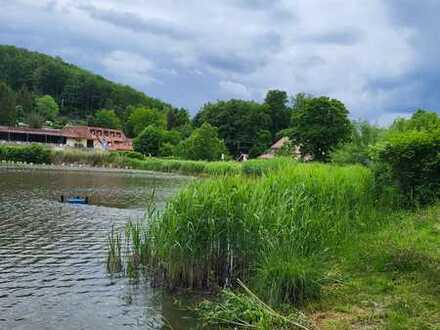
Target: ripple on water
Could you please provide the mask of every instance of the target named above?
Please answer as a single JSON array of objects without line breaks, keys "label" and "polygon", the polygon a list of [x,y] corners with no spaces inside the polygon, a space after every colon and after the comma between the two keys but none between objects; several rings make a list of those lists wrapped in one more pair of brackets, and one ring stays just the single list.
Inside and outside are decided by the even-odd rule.
[{"label": "ripple on water", "polygon": [[[164,203],[186,180],[171,180],[164,176],[159,177],[140,175],[105,173],[58,172],[15,170],[0,169],[0,329],[121,329],[128,328],[157,329],[161,327],[163,309],[159,293],[149,288],[131,287],[125,278],[114,278],[105,273],[105,246],[106,238],[112,226],[121,227],[131,220],[142,220],[144,215],[143,208],[148,188],[156,187],[158,203]],[[58,203],[57,198],[62,194],[67,195],[72,194],[87,194],[96,205],[76,206]]]}]

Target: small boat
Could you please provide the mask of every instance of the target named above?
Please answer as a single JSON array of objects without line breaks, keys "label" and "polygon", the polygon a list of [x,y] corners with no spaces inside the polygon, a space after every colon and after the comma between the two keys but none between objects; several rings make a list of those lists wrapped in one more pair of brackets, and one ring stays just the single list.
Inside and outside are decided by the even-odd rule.
[{"label": "small boat", "polygon": [[63,194],[60,199],[60,201],[63,203],[76,204],[81,204],[86,205],[84,204],[89,204],[89,200],[88,197],[82,197],[78,196],[66,198],[65,198]]}]

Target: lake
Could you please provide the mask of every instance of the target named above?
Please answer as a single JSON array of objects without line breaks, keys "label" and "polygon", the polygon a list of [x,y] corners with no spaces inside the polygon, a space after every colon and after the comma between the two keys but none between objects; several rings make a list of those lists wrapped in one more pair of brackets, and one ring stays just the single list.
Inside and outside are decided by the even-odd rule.
[{"label": "lake", "polygon": [[[162,205],[192,179],[172,175],[132,172],[123,173],[117,172],[0,168],[0,329],[163,329],[165,319],[171,323],[174,329],[187,329],[193,322],[188,313],[178,308],[172,303],[173,299],[159,289],[152,289],[147,282],[132,283],[125,277],[108,274],[106,270],[106,239],[112,227],[121,228],[129,221],[139,221],[143,219],[148,193],[155,189],[158,206]],[[67,196],[86,195],[90,197],[91,205],[70,205],[57,202],[62,194]]]}]

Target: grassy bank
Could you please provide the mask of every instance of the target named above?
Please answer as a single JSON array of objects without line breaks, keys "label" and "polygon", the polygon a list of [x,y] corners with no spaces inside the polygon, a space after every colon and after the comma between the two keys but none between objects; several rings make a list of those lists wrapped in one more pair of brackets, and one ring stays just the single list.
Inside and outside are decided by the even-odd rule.
[{"label": "grassy bank", "polygon": [[0,161],[40,164],[49,164],[60,165],[64,164],[85,165],[95,167],[99,167],[128,168],[132,169],[165,172],[169,172],[193,175],[216,175],[235,174],[240,173],[241,169],[240,163],[234,162],[213,162],[172,159],[149,158],[135,153],[122,153],[94,152],[71,149],[57,151],[45,148],[38,145],[26,145],[24,146],[0,146]]},{"label": "grassy bank", "polygon": [[307,306],[305,311],[318,329],[440,329],[440,252],[440,205],[426,209],[409,212],[396,213],[377,231],[364,233],[359,239],[346,246],[333,264],[343,276],[343,282],[334,285],[323,286],[321,299]]},{"label": "grassy bank", "polygon": [[[339,260],[359,260],[359,257],[352,257],[354,249],[352,242],[359,242],[366,237],[372,237],[390,223],[395,198],[389,198],[378,189],[373,175],[367,168],[358,166],[342,167],[318,164],[302,164],[282,159],[272,161],[254,161],[245,163],[241,168],[240,174],[213,178],[192,184],[174,198],[161,213],[151,213],[147,223],[127,227],[127,235],[131,238],[132,250],[126,266],[132,273],[136,268],[151,270],[154,284],[173,289],[201,289],[216,292],[225,287],[235,290],[224,293],[213,303],[204,303],[200,309],[203,319],[208,323],[219,322],[225,325],[251,324],[263,329],[296,327],[291,322],[305,323],[297,309],[307,310],[327,297],[327,288],[335,287],[345,282],[347,274],[341,270],[342,264]],[[276,316],[267,309],[269,305],[287,311]]]}]

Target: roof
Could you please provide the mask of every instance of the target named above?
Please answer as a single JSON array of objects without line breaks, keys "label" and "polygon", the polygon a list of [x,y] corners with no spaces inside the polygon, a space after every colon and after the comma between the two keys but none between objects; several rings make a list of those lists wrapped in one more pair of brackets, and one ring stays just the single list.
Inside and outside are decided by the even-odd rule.
[{"label": "roof", "polygon": [[276,156],[272,153],[266,153],[261,155],[257,158],[262,159],[272,159]]},{"label": "roof", "polygon": [[63,132],[62,130],[49,128],[44,128],[40,129],[24,127],[14,127],[0,126],[0,132],[13,133],[29,134],[40,135],[63,136],[66,137],[75,137],[68,132]]},{"label": "roof", "polygon": [[287,143],[291,141],[290,140],[288,137],[283,137],[271,146],[271,149],[279,150],[280,149]]},{"label": "roof", "polygon": [[60,130],[61,129],[44,128],[40,129],[24,127],[14,127],[0,126],[0,132],[9,133],[31,134],[40,135],[46,135],[63,137],[77,139],[88,139],[92,140],[99,139],[102,137],[109,142],[117,142],[124,143],[131,146],[131,140],[126,137],[124,133],[120,130],[102,128],[98,127],[78,126],[67,126]]},{"label": "roof", "polygon": [[65,126],[62,131],[77,138],[88,139],[98,139],[101,137],[105,137],[106,140],[113,141],[125,142],[129,141],[125,135],[121,130],[115,129],[111,129],[99,127],[81,126]]}]

